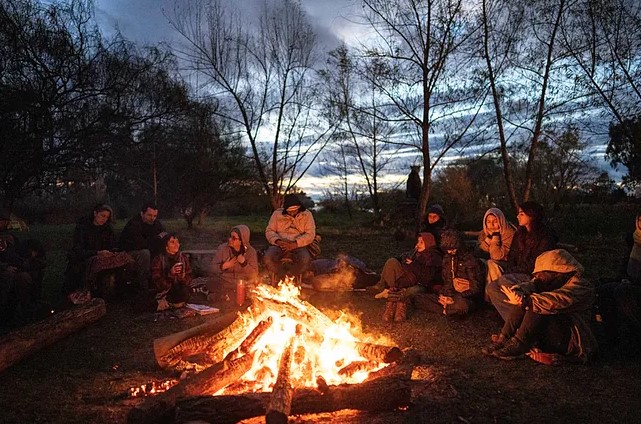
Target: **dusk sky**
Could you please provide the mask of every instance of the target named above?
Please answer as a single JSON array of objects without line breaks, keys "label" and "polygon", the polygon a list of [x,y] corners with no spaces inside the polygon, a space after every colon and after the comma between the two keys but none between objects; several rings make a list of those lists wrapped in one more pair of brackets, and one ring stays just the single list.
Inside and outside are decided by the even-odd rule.
[{"label": "dusk sky", "polygon": [[[178,37],[168,23],[167,19],[163,14],[163,8],[171,10],[175,2],[181,3],[186,0],[95,0],[96,18],[102,30],[108,35],[114,32],[117,27],[126,38],[141,44],[155,44],[160,41],[172,42]],[[344,37],[354,25],[345,18],[353,15],[361,8],[359,0],[302,0],[301,2],[320,41],[332,47],[338,43],[339,38]],[[225,0],[244,13],[251,14],[258,14],[265,0]]]}]

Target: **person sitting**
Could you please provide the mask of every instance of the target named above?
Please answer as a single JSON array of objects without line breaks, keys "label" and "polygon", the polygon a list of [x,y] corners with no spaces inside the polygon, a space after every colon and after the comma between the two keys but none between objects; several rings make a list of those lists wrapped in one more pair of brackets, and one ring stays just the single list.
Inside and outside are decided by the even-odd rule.
[{"label": "person sitting", "polygon": [[480,260],[473,256],[472,252],[465,248],[460,233],[454,230],[444,230],[441,235],[441,249],[446,252],[442,264],[442,286],[437,293],[425,293],[417,295],[414,299],[415,308],[449,316],[456,315],[465,315],[474,310],[482,301],[483,275]]},{"label": "person sitting", "polygon": [[163,250],[161,239],[166,233],[163,224],[157,219],[158,213],[158,208],[153,202],[147,202],[142,207],[139,213],[128,221],[121,233],[118,245],[121,250],[130,254],[135,261],[136,281],[138,288],[146,290],[149,284],[150,266],[151,258]]},{"label": "person sitting", "polygon": [[292,265],[287,273],[291,276],[299,276],[308,269],[311,262],[312,256],[308,248],[316,237],[315,221],[311,212],[307,210],[295,194],[287,194],[284,199],[283,207],[273,212],[265,231],[266,239],[270,245],[266,251],[263,258],[266,268],[280,279],[285,275],[285,269],[281,260],[286,257],[292,260]]},{"label": "person sitting", "polygon": [[[635,216],[635,226],[632,232],[626,235],[626,248],[619,277],[613,282],[602,284],[597,287],[598,304],[608,343],[614,346],[620,345],[624,351],[629,350],[630,354],[638,355],[641,347],[641,212]],[[624,340],[620,340],[620,326],[627,327],[629,337]]]},{"label": "person sitting", "polygon": [[[546,363],[554,363],[563,358],[569,357],[586,363],[596,351],[597,343],[589,325],[595,295],[593,285],[582,276],[583,266],[565,250],[556,249],[544,252],[537,257],[531,280],[517,285],[505,285],[501,287],[502,301],[509,307],[505,322],[499,334],[492,337],[493,344],[485,348],[483,352],[498,358],[507,360],[521,357],[528,353],[534,359]],[[530,353],[533,347],[538,348]]]},{"label": "person sitting", "polygon": [[92,214],[80,218],[75,226],[72,243],[72,247],[67,256],[67,266],[65,272],[64,291],[73,303],[79,303],[75,300],[80,298],[76,295],[89,290],[100,295],[111,295],[111,287],[99,287],[103,284],[98,281],[105,271],[111,271],[110,275],[104,280],[112,280],[116,270],[120,270],[123,266],[133,263],[133,258],[125,252],[115,252],[115,237],[112,224],[113,213],[111,206],[104,204],[97,204],[93,209]]},{"label": "person sitting", "polygon": [[151,263],[151,279],[154,298],[151,304],[155,310],[160,311],[170,308],[179,308],[184,306],[189,299],[192,291],[190,285],[192,278],[192,271],[188,255],[185,254],[180,251],[180,242],[178,238],[175,234],[167,234],[162,238],[163,252],[155,256]]},{"label": "person sitting", "polygon": [[543,207],[536,202],[528,201],[520,205],[517,216],[519,227],[515,234],[511,245],[503,275],[487,284],[486,295],[504,320],[506,319],[510,311],[509,305],[505,304],[501,286],[505,285],[509,286],[529,281],[530,275],[533,271],[536,259],[539,255],[556,247],[557,239],[555,234],[546,224]]},{"label": "person sitting", "polygon": [[231,230],[227,242],[219,245],[215,251],[212,266],[212,278],[209,279],[208,286],[210,293],[216,293],[224,286],[230,287],[235,286],[239,279],[254,282],[258,277],[258,258],[256,250],[250,245],[250,231],[248,226],[244,225],[236,225]]},{"label": "person sitting", "polygon": [[[507,263],[510,250],[516,230],[513,225],[509,223],[500,209],[496,208],[490,208],[485,212],[483,220],[483,230],[479,233],[478,240],[478,249],[490,256],[486,263],[487,270],[486,279],[486,284],[496,280],[502,275]],[[487,293],[485,298],[489,300]]]},{"label": "person sitting", "polygon": [[419,229],[419,232],[426,232],[431,233],[434,237],[438,246],[440,246],[440,236],[442,231],[446,228],[447,224],[447,220],[443,208],[438,204],[434,204],[427,209],[425,220],[424,220]]},{"label": "person sitting", "polygon": [[418,236],[415,248],[411,253],[400,258],[391,258],[387,260],[381,273],[381,280],[376,284],[387,288],[375,297],[388,299],[383,317],[383,321],[405,321],[407,312],[407,301],[417,294],[433,290],[433,286],[440,282],[440,278],[442,262],[442,255],[438,249],[433,234],[426,232],[422,232]]},{"label": "person sitting", "polygon": [[20,324],[29,321],[36,311],[46,265],[45,253],[42,244],[36,240],[21,241],[7,229],[11,216],[7,210],[0,210],[0,317],[4,323],[12,320]]}]

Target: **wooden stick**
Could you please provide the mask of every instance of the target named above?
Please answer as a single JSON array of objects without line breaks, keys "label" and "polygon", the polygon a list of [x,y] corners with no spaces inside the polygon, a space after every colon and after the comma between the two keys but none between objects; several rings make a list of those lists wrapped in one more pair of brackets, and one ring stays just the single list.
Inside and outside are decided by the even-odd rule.
[{"label": "wooden stick", "polygon": [[273,323],[273,318],[270,316],[265,319],[259,322],[252,331],[243,341],[238,348],[228,353],[224,360],[231,360],[250,352],[253,348],[260,337],[270,328]]},{"label": "wooden stick", "polygon": [[104,300],[99,298],[94,298],[88,302],[50,316],[44,320],[15,330],[0,338],[0,372],[15,364],[24,358],[43,348],[48,346],[88,325],[92,324],[106,314],[106,306]]}]

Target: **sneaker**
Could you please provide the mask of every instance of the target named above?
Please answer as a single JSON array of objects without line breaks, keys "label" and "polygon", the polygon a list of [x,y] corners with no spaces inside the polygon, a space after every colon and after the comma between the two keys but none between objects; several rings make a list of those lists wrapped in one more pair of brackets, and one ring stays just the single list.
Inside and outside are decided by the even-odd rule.
[{"label": "sneaker", "polygon": [[514,337],[507,341],[503,347],[492,352],[492,356],[505,360],[511,360],[524,357],[524,355],[530,351],[530,347],[515,337]]},{"label": "sneaker", "polygon": [[375,299],[387,299],[389,296],[389,291],[388,289],[384,289],[384,290],[374,296]]},{"label": "sneaker", "polygon": [[505,335],[498,333],[500,334],[491,334],[491,339],[492,343],[486,346],[481,349],[481,352],[486,355],[491,355],[497,350],[502,348],[508,342],[508,337],[504,336]]}]

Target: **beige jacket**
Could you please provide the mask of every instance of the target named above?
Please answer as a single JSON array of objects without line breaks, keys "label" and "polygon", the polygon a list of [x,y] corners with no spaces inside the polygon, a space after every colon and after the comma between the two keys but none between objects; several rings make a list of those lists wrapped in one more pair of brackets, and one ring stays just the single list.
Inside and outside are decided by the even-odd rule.
[{"label": "beige jacket", "polygon": [[280,239],[286,241],[295,241],[298,247],[303,247],[309,245],[314,240],[316,233],[315,222],[312,213],[308,210],[301,211],[297,215],[293,217],[287,214],[283,214],[283,209],[279,207],[272,215],[265,231],[266,238],[270,245],[275,245],[276,240]]},{"label": "beige jacket", "polygon": [[[516,230],[506,219],[502,211],[496,208],[491,208],[486,211],[483,220],[483,231],[480,232],[478,238],[478,245],[481,250],[489,253],[490,259],[497,261],[507,261],[510,249],[513,239]],[[487,216],[491,214],[496,216],[499,222],[500,228],[500,239],[499,243],[491,242],[491,231],[487,228],[486,221]]]}]

